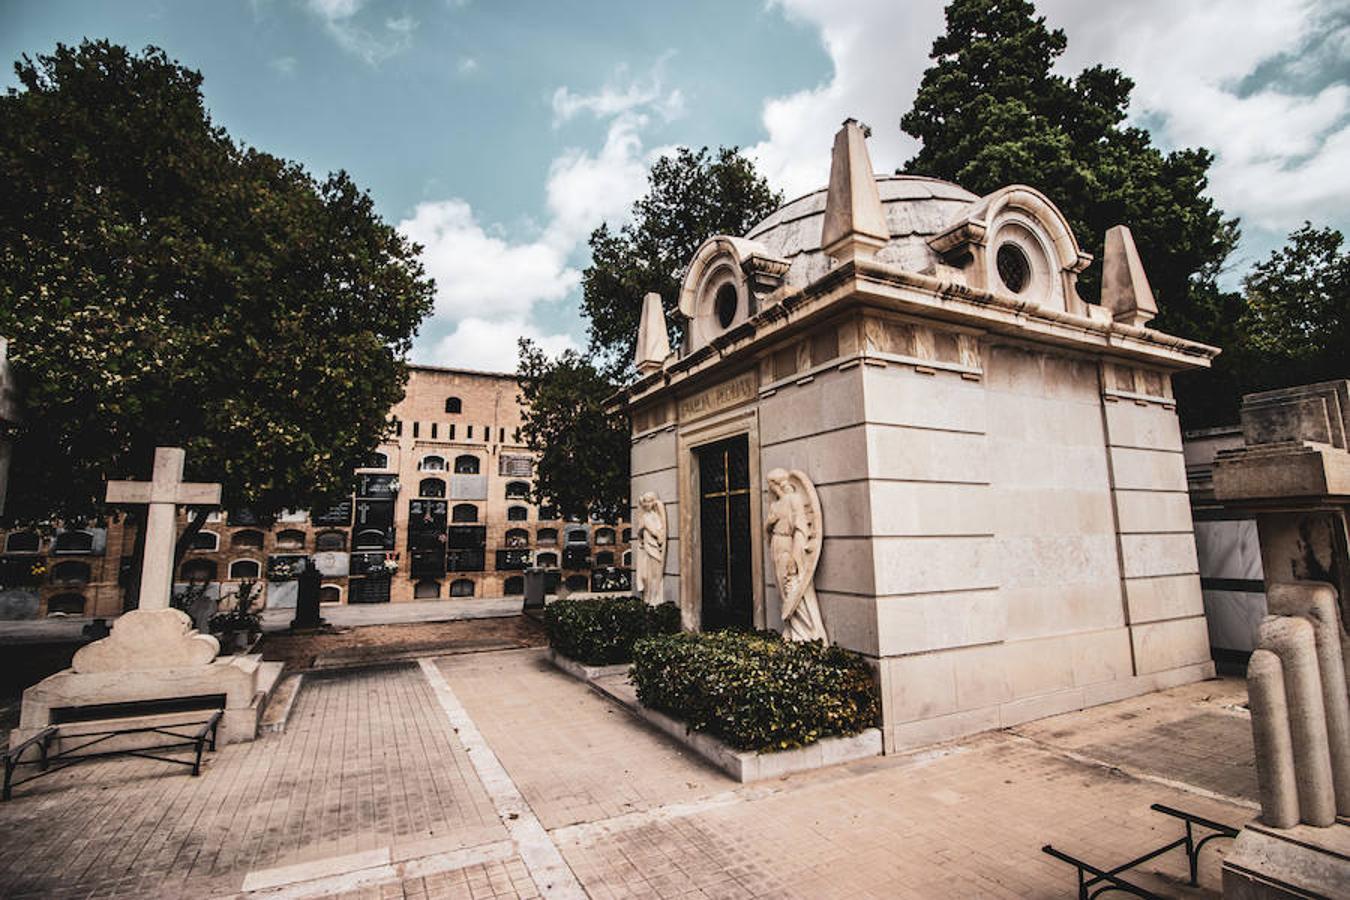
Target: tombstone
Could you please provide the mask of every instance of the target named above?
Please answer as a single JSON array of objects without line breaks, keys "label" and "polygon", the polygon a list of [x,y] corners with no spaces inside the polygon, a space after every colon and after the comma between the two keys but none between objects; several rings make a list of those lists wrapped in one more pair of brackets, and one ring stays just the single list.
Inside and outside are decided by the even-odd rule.
[{"label": "tombstone", "polygon": [[1262,809],[1260,817],[1243,828],[1223,867],[1224,895],[1245,898],[1343,895],[1350,870],[1350,770],[1350,634],[1346,627],[1350,582],[1346,523],[1350,500],[1350,381],[1339,380],[1246,395],[1241,406],[1243,444],[1216,455],[1213,472],[1214,496],[1226,509],[1256,516],[1269,615],[1262,622],[1248,668],[1248,685]]},{"label": "tombstone", "polygon": [[215,637],[197,632],[189,615],[170,606],[176,534],[176,510],[179,505],[219,505],[220,485],[183,483],[184,451],[179,448],[156,448],[151,482],[113,481],[107,486],[109,503],[147,505],[145,544],[138,607],[116,619],[108,636],[86,645],[75,653],[71,667],[47,678],[23,692],[20,726],[11,733],[15,745],[48,726],[65,709],[113,704],[135,709],[138,720],[159,723],[164,710],[207,698],[224,697],[218,740],[228,743],[255,739],[260,712],[281,671],[278,664],[262,663],[260,655],[217,659],[220,647]]},{"label": "tombstone", "polygon": [[322,583],[322,575],[313,560],[309,560],[299,574],[298,579],[296,614],[291,624],[291,631],[320,628],[325,621],[320,617],[320,591]]},{"label": "tombstone", "polygon": [[657,304],[645,300],[633,380],[610,405],[631,419],[631,522],[639,522],[643,497],[659,497],[669,521],[659,590],[644,574],[643,595],[677,601],[686,630],[752,626],[839,644],[870,659],[882,685],[883,734],[888,752],[1114,700],[1213,675],[1171,375],[1208,366],[1217,350],[1150,329],[1155,304],[1138,250],[1126,230],[1112,230],[1104,263],[1111,277],[1098,304],[1079,297],[1076,278],[1092,262],[1053,203],[1034,188],[1012,184],[980,197],[946,181],[910,175],[873,175],[862,125],[849,119],[837,133],[827,186],[790,202],[743,235],[710,235],[687,263],[677,305],[684,323],[682,346],[669,353]]}]

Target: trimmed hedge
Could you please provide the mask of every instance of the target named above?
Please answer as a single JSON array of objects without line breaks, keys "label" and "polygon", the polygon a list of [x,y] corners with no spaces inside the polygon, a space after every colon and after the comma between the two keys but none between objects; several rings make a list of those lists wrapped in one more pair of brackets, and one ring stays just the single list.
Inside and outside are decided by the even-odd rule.
[{"label": "trimmed hedge", "polygon": [[547,605],[544,611],[544,622],[550,645],[556,652],[586,665],[607,665],[631,662],[634,642],[649,636],[678,633],[681,627],[680,612],[677,605],[667,602],[653,608],[639,598],[618,599],[573,599],[559,600]]},{"label": "trimmed hedge", "polygon": [[727,632],[659,636],[639,641],[634,648],[632,677],[641,704],[682,721],[693,730],[710,734],[740,751],[770,752],[806,745],[825,737],[855,734],[878,724],[880,705],[871,669],[857,653],[815,642],[788,642],[773,632]]}]

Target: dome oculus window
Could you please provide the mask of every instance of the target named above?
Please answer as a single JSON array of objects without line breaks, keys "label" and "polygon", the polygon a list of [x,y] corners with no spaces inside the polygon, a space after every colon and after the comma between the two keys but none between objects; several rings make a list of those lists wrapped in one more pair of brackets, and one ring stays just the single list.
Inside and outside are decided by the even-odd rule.
[{"label": "dome oculus window", "polygon": [[1005,287],[1012,293],[1021,293],[1027,286],[1031,279],[1030,263],[1021,248],[1012,243],[1003,243],[998,249],[996,255],[996,264],[999,277]]},{"label": "dome oculus window", "polygon": [[736,316],[739,303],[739,298],[735,286],[728,282],[718,289],[714,302],[714,311],[721,328],[729,328]]}]

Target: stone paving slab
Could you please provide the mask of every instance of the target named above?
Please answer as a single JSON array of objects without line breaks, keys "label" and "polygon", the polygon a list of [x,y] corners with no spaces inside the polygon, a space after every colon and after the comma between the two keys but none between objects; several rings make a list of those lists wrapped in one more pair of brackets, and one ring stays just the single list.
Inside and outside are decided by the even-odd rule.
[{"label": "stone paving slab", "polygon": [[463,751],[441,716],[425,678],[414,665],[306,677],[285,733],[223,748],[208,756],[203,775],[195,779],[163,764],[130,758],[85,764],[18,788],[14,800],[0,808],[0,897],[66,897],[70,896],[203,897],[238,892],[248,872],[386,848],[394,851],[432,839],[466,847],[504,839],[507,835]]},{"label": "stone paving slab", "polygon": [[625,709],[555,668],[541,649],[455,656],[438,659],[439,668],[546,829],[604,818],[710,795],[732,788],[736,783],[689,751],[632,717]]}]

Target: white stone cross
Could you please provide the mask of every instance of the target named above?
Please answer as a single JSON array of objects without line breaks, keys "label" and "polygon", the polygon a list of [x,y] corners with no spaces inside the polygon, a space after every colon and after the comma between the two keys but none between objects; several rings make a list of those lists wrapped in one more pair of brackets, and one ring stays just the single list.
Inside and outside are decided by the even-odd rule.
[{"label": "white stone cross", "polygon": [[178,505],[217,506],[221,499],[221,485],[217,483],[190,483],[182,481],[185,455],[183,448],[156,447],[151,482],[110,481],[107,486],[107,502],[119,504],[148,504],[138,607],[143,610],[168,608],[172,589]]}]

